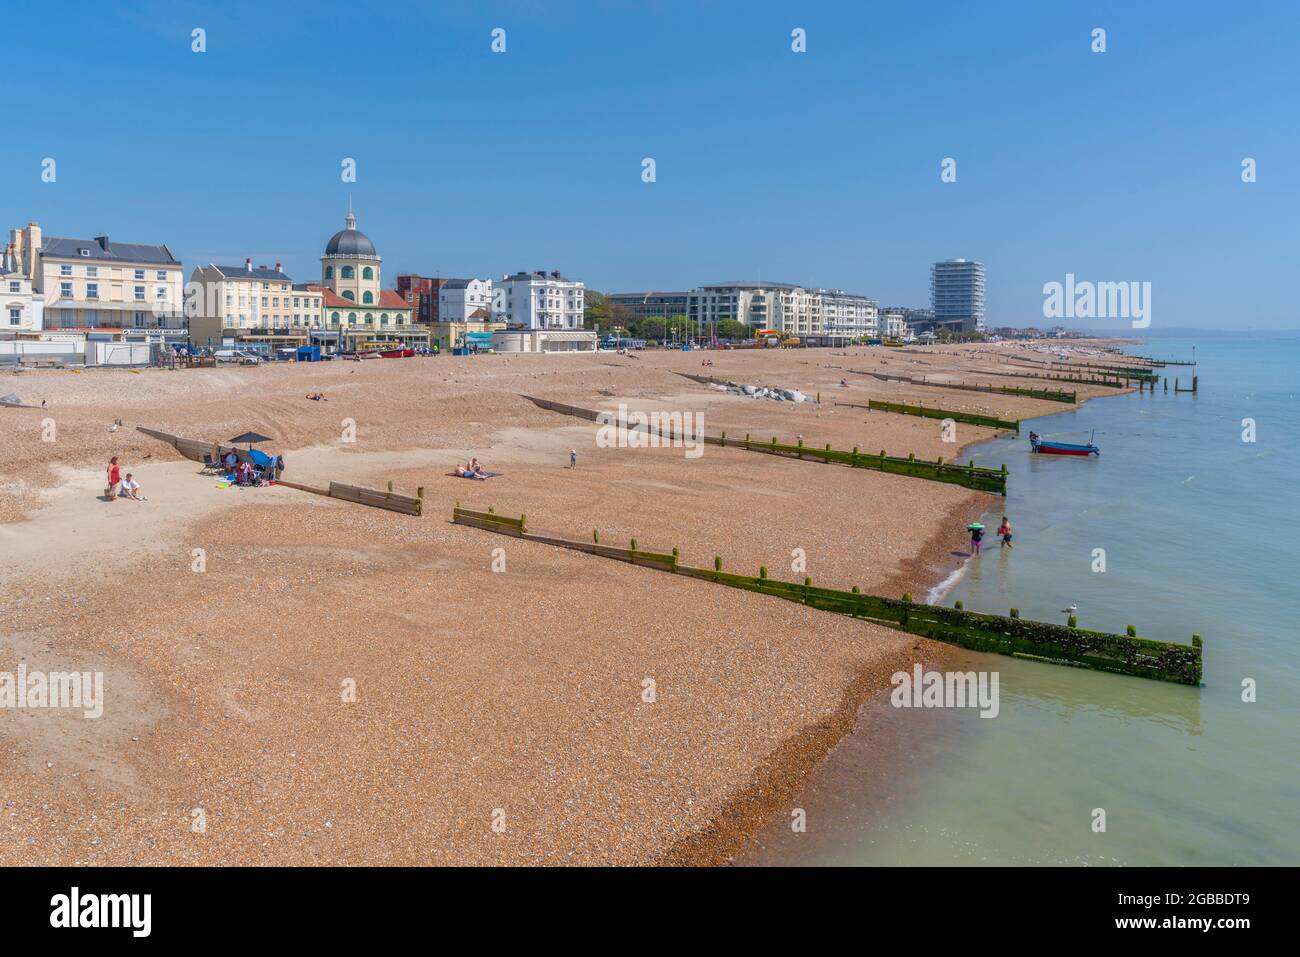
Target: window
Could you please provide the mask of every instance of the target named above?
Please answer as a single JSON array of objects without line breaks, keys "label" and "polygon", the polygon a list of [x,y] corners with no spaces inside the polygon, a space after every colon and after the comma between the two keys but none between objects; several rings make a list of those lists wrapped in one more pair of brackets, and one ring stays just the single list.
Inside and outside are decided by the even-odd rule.
[{"label": "window", "polygon": [[332,279],[334,275],[334,271],[332,266],[327,266],[325,270],[325,279]]},{"label": "window", "polygon": [[300,302],[300,297],[293,297],[293,308],[299,308]]},{"label": "window", "polygon": [[365,313],[365,322],[369,325],[373,325],[374,321],[374,317],[372,313]]},{"label": "window", "polygon": [[60,283],[60,296],[64,298],[73,298],[73,284],[70,282]]},{"label": "window", "polygon": [[60,276],[65,277],[69,277],[73,275],[72,266],[69,264],[60,264]]},{"label": "window", "polygon": [[267,308],[268,304],[268,297],[261,297],[261,308]]},{"label": "window", "polygon": [[87,277],[98,277],[98,266],[86,266],[86,273]]},{"label": "window", "polygon": [[141,328],[145,327],[146,321],[146,314],[143,312],[134,312],[134,327]]},{"label": "window", "polygon": [[144,301],[146,298],[146,288],[142,285],[136,285],[134,288],[134,299],[137,301]]},{"label": "window", "polygon": [[352,290],[347,290],[342,293],[343,298],[350,300],[355,300],[355,295]]},{"label": "window", "polygon": [[87,283],[86,292],[87,299],[98,299],[98,283]]},{"label": "window", "polygon": [[372,268],[367,266],[363,268],[362,278],[366,280],[373,280],[373,272]]},{"label": "window", "polygon": [[348,315],[348,319],[349,323],[355,323],[358,315],[354,312],[350,312]]},{"label": "window", "polygon": [[332,324],[337,325],[340,323],[340,313],[336,311],[331,314],[331,320]]},{"label": "window", "polygon": [[340,275],[342,279],[350,279],[354,278],[354,268],[351,266],[343,266]]},{"label": "window", "polygon": [[387,326],[389,323],[389,317],[387,313],[382,313],[380,319],[380,324],[383,326]]},{"label": "window", "polygon": [[10,293],[19,293],[21,290],[21,281],[9,281],[9,289]]},{"label": "window", "polygon": [[273,297],[272,302],[273,307],[279,308],[280,304],[279,297]]},{"label": "window", "polygon": [[367,291],[363,293],[362,301],[366,304],[373,304],[373,296],[371,292]]},{"label": "window", "polygon": [[9,312],[9,325],[20,325],[22,312],[21,308],[10,307]]},{"label": "window", "polygon": [[167,272],[164,270],[156,270],[156,281],[165,281],[167,278]]},{"label": "window", "polygon": [[145,269],[134,269],[134,279],[141,281],[145,279]]},{"label": "window", "polygon": [[166,286],[159,286],[156,290],[156,299],[161,300],[166,300],[168,297],[168,291]]},{"label": "window", "polygon": [[269,290],[270,286],[269,282],[264,281],[262,284],[262,288],[265,290]]}]

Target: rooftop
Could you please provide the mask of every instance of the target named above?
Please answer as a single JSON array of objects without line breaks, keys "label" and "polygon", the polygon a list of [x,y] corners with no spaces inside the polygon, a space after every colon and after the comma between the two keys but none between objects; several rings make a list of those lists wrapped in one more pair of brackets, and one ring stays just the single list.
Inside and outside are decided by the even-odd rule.
[{"label": "rooftop", "polygon": [[113,242],[106,236],[100,236],[91,240],[74,238],[46,237],[41,241],[41,258],[69,259],[154,264],[171,266],[180,264],[166,245],[159,245]]}]

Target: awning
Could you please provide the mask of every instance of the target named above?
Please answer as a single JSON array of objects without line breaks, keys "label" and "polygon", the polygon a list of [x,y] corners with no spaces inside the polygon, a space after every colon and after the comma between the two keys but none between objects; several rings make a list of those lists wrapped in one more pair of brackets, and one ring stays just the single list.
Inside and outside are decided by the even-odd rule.
[{"label": "awning", "polygon": [[543,330],[536,330],[544,340],[555,342],[595,342],[597,338],[595,332],[563,332]]}]

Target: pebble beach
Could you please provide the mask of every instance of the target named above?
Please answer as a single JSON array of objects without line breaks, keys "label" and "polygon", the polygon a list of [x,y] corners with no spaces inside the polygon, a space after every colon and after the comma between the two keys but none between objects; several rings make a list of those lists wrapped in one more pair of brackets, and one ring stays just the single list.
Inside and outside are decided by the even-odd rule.
[{"label": "pebble beach", "polygon": [[[940,664],[951,649],[900,632],[764,596],[451,524],[452,505],[528,517],[529,529],[662,551],[679,548],[683,561],[780,578],[920,600],[964,558],[966,525],[996,497],[921,479],[710,446],[694,459],[678,448],[600,448],[595,424],[536,407],[528,395],[591,409],[695,411],[708,432],[950,461],[996,432],[962,424],[948,443],[937,420],[857,409],[874,398],[1020,420],[1068,408],[1045,400],[880,380],[864,372],[986,385],[1078,389],[1080,401],[1114,389],[1010,377],[1055,357],[1020,343],[904,349],[857,348],[444,357],[177,370],[0,370],[3,387],[37,409],[0,408],[0,667],[104,672],[103,718],[56,710],[0,709],[1,864],[723,865],[776,814],[894,671]],[[425,495],[420,518],[277,487],[229,488],[135,426],[216,442],[250,430],[273,437],[265,450],[286,455],[286,479],[314,486],[336,481]],[[730,394],[677,373],[797,390],[813,401],[793,403]],[[139,480],[149,501],[104,500],[104,466],[112,454]],[[500,476],[471,482],[448,473],[473,456]]]}]

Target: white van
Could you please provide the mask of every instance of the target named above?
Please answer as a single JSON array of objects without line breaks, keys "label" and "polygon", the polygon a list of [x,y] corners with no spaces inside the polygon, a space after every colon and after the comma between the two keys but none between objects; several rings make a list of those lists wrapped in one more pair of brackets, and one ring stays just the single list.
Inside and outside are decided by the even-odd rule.
[{"label": "white van", "polygon": [[248,365],[256,365],[262,360],[255,354],[239,350],[231,349],[222,349],[214,352],[214,358],[219,362],[231,362]]}]

